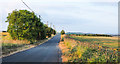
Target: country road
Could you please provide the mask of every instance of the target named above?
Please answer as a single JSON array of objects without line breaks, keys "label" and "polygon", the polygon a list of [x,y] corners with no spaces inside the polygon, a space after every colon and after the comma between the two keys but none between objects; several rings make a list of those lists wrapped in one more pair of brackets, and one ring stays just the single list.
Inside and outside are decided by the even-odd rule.
[{"label": "country road", "polygon": [[7,57],[2,58],[2,62],[61,62],[61,52],[58,46],[60,39],[60,34],[57,34],[57,35],[53,37],[53,38],[46,42],[33,48],[20,52]]}]

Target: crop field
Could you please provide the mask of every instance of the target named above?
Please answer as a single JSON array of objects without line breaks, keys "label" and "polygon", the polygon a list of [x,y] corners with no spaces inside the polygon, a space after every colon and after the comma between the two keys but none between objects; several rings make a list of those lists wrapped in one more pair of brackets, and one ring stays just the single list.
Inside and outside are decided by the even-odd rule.
[{"label": "crop field", "polygon": [[62,39],[59,45],[59,46],[62,51],[62,62],[104,62],[102,63],[106,62],[108,63],[111,62],[118,62],[118,54],[119,52],[117,51],[120,51],[118,48],[118,38],[116,37],[109,37],[93,36],[73,36],[67,35],[63,37],[62,35],[61,38]]}]

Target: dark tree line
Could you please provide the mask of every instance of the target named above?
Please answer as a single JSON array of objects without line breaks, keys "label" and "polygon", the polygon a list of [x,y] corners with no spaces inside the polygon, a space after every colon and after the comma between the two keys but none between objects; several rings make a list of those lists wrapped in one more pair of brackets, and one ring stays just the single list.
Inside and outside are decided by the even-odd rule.
[{"label": "dark tree line", "polygon": [[54,34],[55,36],[56,32],[56,31],[50,27],[49,27],[41,22],[41,19],[37,17],[34,13],[26,10],[18,10],[20,11],[15,10],[13,11],[11,12],[13,13],[9,13],[6,21],[4,22],[9,22],[8,28],[7,31],[7,33],[8,31],[13,39],[22,40],[26,39],[32,42],[32,41],[37,40],[45,39],[47,37],[45,36],[51,37],[51,34]]},{"label": "dark tree line", "polygon": [[111,35],[103,34],[67,34],[70,35],[81,36],[102,36],[109,37],[113,37]]}]

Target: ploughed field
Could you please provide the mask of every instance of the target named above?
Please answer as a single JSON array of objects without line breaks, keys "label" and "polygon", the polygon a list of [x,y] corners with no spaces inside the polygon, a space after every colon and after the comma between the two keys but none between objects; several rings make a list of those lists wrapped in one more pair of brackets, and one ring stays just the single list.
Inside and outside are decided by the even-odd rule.
[{"label": "ploughed field", "polygon": [[118,37],[110,37],[94,36],[77,36],[65,35],[63,36],[62,34],[61,38],[61,42],[59,44],[60,49],[61,47],[62,53],[62,61],[65,62],[104,62],[102,63],[107,62],[118,62],[118,51],[120,51],[120,49],[118,49]]}]

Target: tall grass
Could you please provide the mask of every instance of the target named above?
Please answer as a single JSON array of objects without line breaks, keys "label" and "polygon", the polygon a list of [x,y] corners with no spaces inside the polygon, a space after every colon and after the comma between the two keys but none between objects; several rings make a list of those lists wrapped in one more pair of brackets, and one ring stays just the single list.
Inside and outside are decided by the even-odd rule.
[{"label": "tall grass", "polygon": [[1,35],[1,39],[0,43],[2,46],[2,53],[3,55],[10,54],[10,53],[18,50],[18,48],[23,47],[25,45],[29,44],[31,43],[27,40],[13,40],[8,32],[2,32]]},{"label": "tall grass", "polygon": [[[112,62],[118,62],[118,49],[113,47],[104,47],[100,45],[101,44],[101,43],[99,42],[103,41],[108,41],[104,39],[100,40],[102,39],[89,39],[81,37],[82,38],[76,37],[67,36],[64,38],[64,42],[60,42],[60,43],[59,45],[61,49],[63,54],[62,55],[63,62],[102,62],[100,63],[105,62],[109,63]],[[97,44],[95,43],[98,42],[100,43],[100,44]]]},{"label": "tall grass", "polygon": [[[26,40],[13,40],[8,32],[4,32],[0,33],[0,38],[1,36],[0,40],[1,38],[0,43],[2,46],[2,56],[5,56],[10,54],[14,52],[19,52],[17,51],[28,49],[32,47],[34,47],[41,44],[42,43],[47,42],[45,41],[49,41],[47,40],[50,39],[50,38],[48,38],[42,40],[36,41],[32,44],[31,45],[30,41]],[[51,38],[52,38],[54,35],[52,35],[52,37]]]}]

